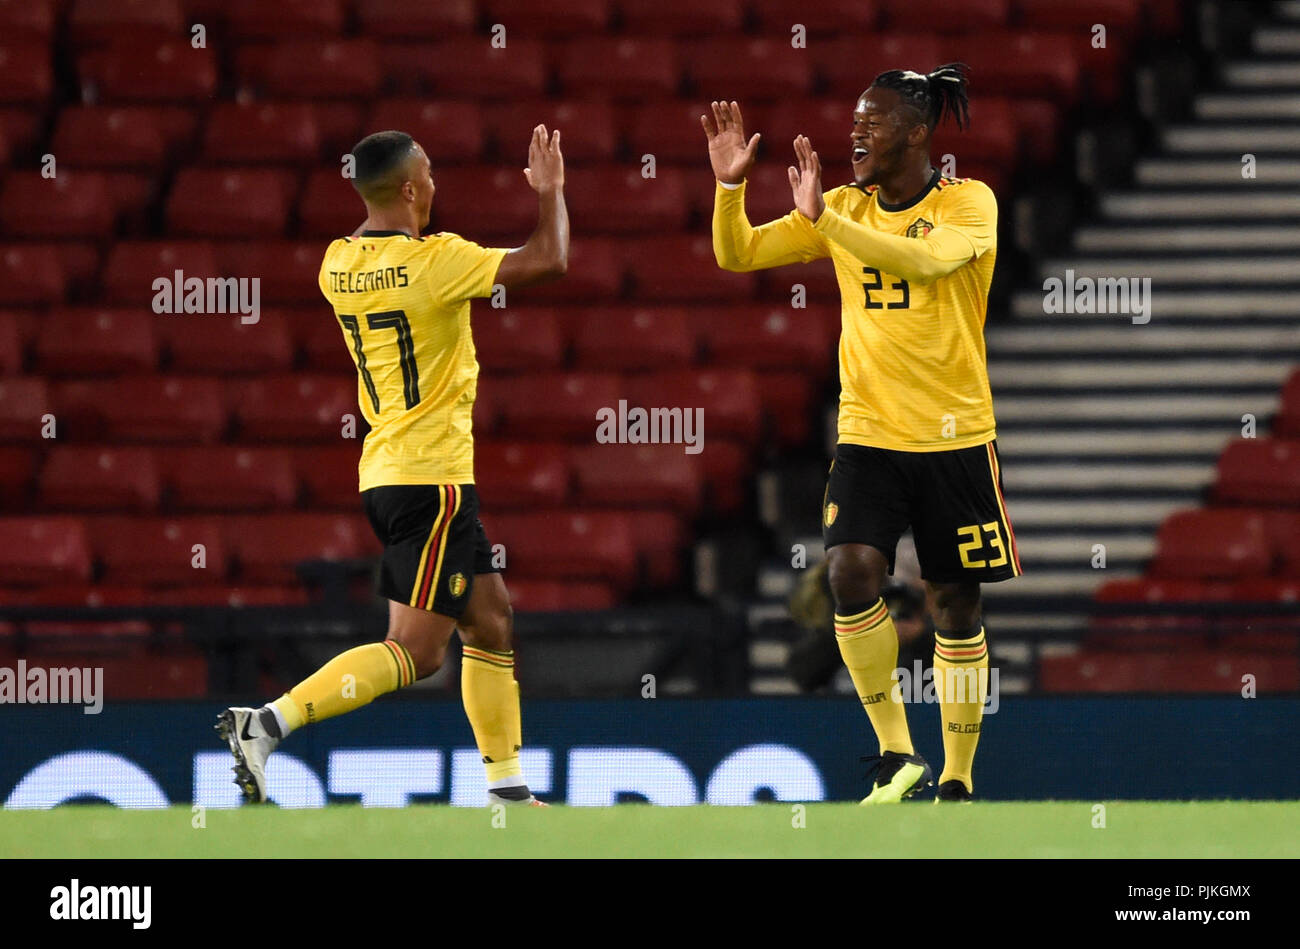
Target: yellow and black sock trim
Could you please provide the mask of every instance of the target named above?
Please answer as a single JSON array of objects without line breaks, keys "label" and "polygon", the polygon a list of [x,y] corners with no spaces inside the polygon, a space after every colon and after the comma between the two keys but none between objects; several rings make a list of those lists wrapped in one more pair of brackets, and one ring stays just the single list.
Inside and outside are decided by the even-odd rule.
[{"label": "yellow and black sock trim", "polygon": [[955,638],[936,632],[935,639],[935,657],[951,663],[974,663],[986,658],[988,653],[984,630],[982,626],[974,637],[966,638]]},{"label": "yellow and black sock trim", "polygon": [[498,668],[512,669],[514,665],[514,651],[496,651],[465,645],[462,649],[463,658],[474,660]]},{"label": "yellow and black sock trim", "polygon": [[387,647],[397,668],[398,676],[398,688],[409,686],[416,680],[416,668],[413,660],[408,651],[402,644],[392,640],[383,640],[382,644]]},{"label": "yellow and black sock trim", "polygon": [[841,615],[836,613],[834,617],[834,624],[837,636],[853,636],[873,629],[889,619],[890,615],[884,601],[881,597],[871,606],[866,609],[851,615]]}]

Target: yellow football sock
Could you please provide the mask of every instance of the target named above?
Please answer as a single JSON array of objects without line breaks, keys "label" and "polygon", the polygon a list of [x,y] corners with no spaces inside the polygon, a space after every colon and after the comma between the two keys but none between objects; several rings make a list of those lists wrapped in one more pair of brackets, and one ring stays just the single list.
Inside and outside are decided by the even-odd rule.
[{"label": "yellow football sock", "polygon": [[411,684],[415,679],[415,664],[406,648],[392,639],[357,647],[338,655],[273,703],[280,712],[291,731],[305,724],[326,719],[349,712],[367,704],[378,696]]},{"label": "yellow football sock", "polygon": [[975,636],[964,640],[936,632],[934,661],[934,687],[940,702],[945,762],[938,784],[957,778],[973,793],[973,762],[982,724],[982,717],[988,690],[988,651],[983,627]]},{"label": "yellow football sock", "polygon": [[521,720],[519,688],[514,678],[514,655],[512,651],[501,652],[464,645],[462,652],[462,700],[486,769],[489,788],[523,783],[520,777]]},{"label": "yellow football sock", "polygon": [[881,753],[888,751],[909,755],[914,753],[900,691],[894,688],[893,673],[897,662],[898,646],[897,630],[882,598],[871,606],[851,615],[836,614],[834,618],[836,637],[842,656],[879,741]]}]

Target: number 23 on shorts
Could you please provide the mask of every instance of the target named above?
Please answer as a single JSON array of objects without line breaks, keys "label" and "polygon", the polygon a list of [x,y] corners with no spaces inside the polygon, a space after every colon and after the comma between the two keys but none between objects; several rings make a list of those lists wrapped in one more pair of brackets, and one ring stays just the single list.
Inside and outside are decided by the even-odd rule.
[{"label": "number 23 on shorts", "polygon": [[[965,540],[958,544],[958,551],[963,568],[977,569],[1004,566],[1008,561],[1008,555],[1003,540],[998,521],[991,521],[981,525],[975,524],[959,527],[956,532],[959,540]],[[972,559],[972,554],[978,550],[987,558],[990,552],[997,552],[996,559]]]}]

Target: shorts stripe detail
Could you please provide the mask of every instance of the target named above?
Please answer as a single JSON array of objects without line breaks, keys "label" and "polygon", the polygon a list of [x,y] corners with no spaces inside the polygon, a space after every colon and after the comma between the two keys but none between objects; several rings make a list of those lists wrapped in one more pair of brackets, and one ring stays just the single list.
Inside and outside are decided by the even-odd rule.
[{"label": "shorts stripe detail", "polygon": [[462,658],[475,660],[499,668],[512,669],[514,665],[513,658],[513,653],[506,653],[484,650],[468,646],[462,646]]},{"label": "shorts stripe detail", "polygon": [[1006,510],[1000,483],[1000,469],[992,442],[988,442],[986,446],[994,488],[1003,525],[1006,529],[1013,569],[1015,576],[1021,576],[1023,572],[1021,566],[1013,529]]},{"label": "shorts stripe detail", "polygon": [[851,636],[871,629],[879,625],[889,618],[889,611],[882,598],[878,601],[877,605],[853,617],[842,617],[837,614],[834,622],[836,634],[840,636]]},{"label": "shorts stripe detail", "polygon": [[442,496],[441,509],[422,554],[420,568],[417,574],[419,580],[411,605],[423,609],[428,609],[439,580],[451,524],[459,510],[461,495],[457,485],[441,485],[440,489]]}]

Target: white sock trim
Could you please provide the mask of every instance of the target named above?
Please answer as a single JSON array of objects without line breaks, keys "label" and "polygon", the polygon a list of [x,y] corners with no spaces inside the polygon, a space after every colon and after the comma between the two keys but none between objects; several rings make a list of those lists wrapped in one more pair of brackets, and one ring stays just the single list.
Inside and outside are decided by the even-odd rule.
[{"label": "white sock trim", "polygon": [[521,773],[504,777],[488,783],[488,790],[496,790],[502,788],[521,786],[527,785]]},{"label": "white sock trim", "polygon": [[287,736],[291,730],[280,709],[273,702],[268,704],[264,707],[269,709],[274,717],[279,727],[280,731],[281,737]]}]

